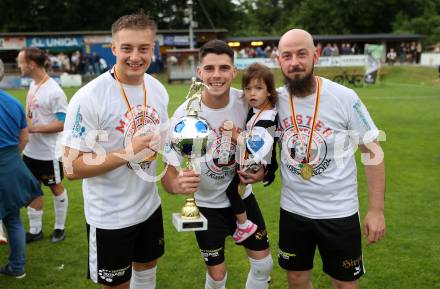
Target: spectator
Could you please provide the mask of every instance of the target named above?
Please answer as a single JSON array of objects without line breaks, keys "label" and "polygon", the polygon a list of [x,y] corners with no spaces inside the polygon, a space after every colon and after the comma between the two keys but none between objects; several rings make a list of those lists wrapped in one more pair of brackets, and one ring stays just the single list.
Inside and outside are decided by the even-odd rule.
[{"label": "spectator", "polygon": [[71,71],[76,74],[81,72],[80,66],[81,60],[81,53],[78,51],[77,51],[73,53],[71,57],[71,62],[72,64]]},{"label": "spectator", "polygon": [[357,44],[355,42],[351,48],[351,54],[355,55],[358,54],[359,54],[359,48]]},{"label": "spectator", "polygon": [[340,52],[339,54],[339,49],[336,43],[334,43],[332,49],[332,56],[339,56]]},{"label": "spectator", "polygon": [[107,71],[108,69],[108,65],[105,59],[101,57],[99,59],[100,73],[103,73]]},{"label": "spectator", "polygon": [[71,67],[69,57],[65,54],[61,52],[58,56],[58,57],[60,64],[60,68],[62,72],[67,72],[71,71]]},{"label": "spectator", "polygon": [[272,51],[270,57],[273,61],[277,61],[276,60],[278,53],[278,48],[275,46]]},{"label": "spectator", "polygon": [[247,58],[248,56],[245,48],[244,48],[240,49],[240,50],[238,54],[238,58]]},{"label": "spectator", "polygon": [[416,46],[416,63],[419,64],[421,59],[422,49],[422,45],[419,41]]},{"label": "spectator", "polygon": [[323,56],[327,57],[332,56],[333,53],[332,48],[330,43],[327,43],[325,47],[322,52],[322,56]]},{"label": "spectator", "polygon": [[348,43],[343,43],[341,49],[341,54],[344,55],[348,55],[352,54],[350,44]]},{"label": "spectator", "polygon": [[[413,61],[412,47],[411,46],[408,42],[405,46],[405,59],[407,63],[412,63]],[[415,50],[415,45],[414,48]]]},{"label": "spectator", "polygon": [[395,65],[394,64],[396,61],[397,55],[393,48],[391,48],[389,52],[388,52],[386,56],[387,58],[387,63],[391,65]]},{"label": "spectator", "polygon": [[97,75],[101,74],[100,63],[100,56],[95,52],[93,52],[91,59],[91,63],[93,67],[93,73]]},{"label": "spectator", "polygon": [[403,64],[405,61],[406,48],[405,43],[401,43],[399,47],[399,51],[398,55],[400,64]]},{"label": "spectator", "polygon": [[318,55],[321,55],[322,53],[322,44],[321,43],[317,43],[316,50]]},{"label": "spectator", "polygon": [[256,53],[256,57],[259,58],[266,58],[266,55],[262,48],[259,46],[258,46],[255,51]]},{"label": "spectator", "polygon": [[415,42],[412,42],[410,47],[411,59],[411,63],[416,63],[417,59],[417,47]]},{"label": "spectator", "polygon": [[266,55],[265,57],[269,58],[271,55],[272,48],[270,46],[266,46],[266,48],[264,50],[265,55]]}]

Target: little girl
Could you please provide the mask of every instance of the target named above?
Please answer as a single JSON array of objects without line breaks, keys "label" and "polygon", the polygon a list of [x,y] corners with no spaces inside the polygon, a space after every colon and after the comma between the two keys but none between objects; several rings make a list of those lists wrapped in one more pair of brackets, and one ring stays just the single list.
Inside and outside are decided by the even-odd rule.
[{"label": "little girl", "polygon": [[[254,63],[247,68],[242,77],[242,88],[244,92],[244,96],[249,104],[250,108],[247,118],[246,131],[240,134],[230,121],[225,122],[223,126],[224,131],[232,130],[231,138],[239,145],[240,151],[240,169],[243,171],[257,171],[261,164],[265,165],[265,177],[263,182],[265,186],[270,184],[274,179],[276,170],[278,166],[276,160],[275,143],[273,137],[275,134],[277,121],[277,113],[275,109],[275,105],[277,100],[277,93],[275,87],[274,77],[270,69],[266,66],[256,63]],[[237,173],[226,191],[226,193],[231,203],[232,210],[236,216],[237,222],[237,227],[232,237],[236,243],[241,243],[255,233],[259,226],[247,218],[245,205],[241,197],[245,190],[246,186],[240,182],[241,181]]]}]

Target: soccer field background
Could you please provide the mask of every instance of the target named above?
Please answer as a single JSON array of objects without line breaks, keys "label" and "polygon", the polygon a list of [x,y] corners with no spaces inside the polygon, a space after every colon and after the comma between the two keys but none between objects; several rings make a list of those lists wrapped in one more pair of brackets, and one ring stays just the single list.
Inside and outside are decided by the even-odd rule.
[{"label": "soccer field background", "polygon": [[[381,289],[425,289],[440,288],[440,111],[440,80],[436,69],[413,66],[384,67],[379,84],[355,89],[367,107],[377,126],[386,133],[386,140],[381,143],[384,150],[387,181],[385,207],[387,230],[385,238],[377,244],[363,247],[366,272],[360,283],[362,288]],[[45,187],[45,208],[43,220],[44,239],[26,246],[26,278],[18,280],[0,275],[0,289],[29,289],[48,288],[55,289],[100,288],[86,279],[87,261],[87,248],[81,182],[64,180],[69,193],[69,209],[66,228],[66,240],[57,244],[50,244],[49,236],[53,228],[53,197]],[[194,233],[177,233],[172,225],[171,214],[179,211],[184,201],[184,197],[166,194],[159,183],[164,218],[166,250],[158,265],[157,289],[193,289],[204,288],[205,267],[197,246]],[[271,289],[288,288],[285,273],[277,264],[277,254],[279,203],[281,183],[278,171],[276,181],[270,186],[255,185],[254,190],[266,221],[271,244],[271,251],[274,261]],[[243,248],[234,244],[229,237],[226,244],[226,262],[228,270],[227,289],[243,289],[248,272],[248,262]],[[159,75],[170,96],[170,116],[186,95],[189,84],[166,84],[165,75]],[[362,221],[367,209],[368,196],[363,167],[359,161],[359,153],[357,153],[360,208]],[[313,276],[314,288],[330,288],[329,278],[322,271],[322,266],[317,252]],[[8,246],[0,246],[0,265],[7,263]],[[331,77],[339,71],[332,69],[320,69],[315,74]],[[8,91],[23,103],[26,89]],[[24,208],[22,218],[27,229],[29,223]],[[77,89],[65,89],[69,99]],[[283,83],[278,70],[276,74],[278,85]],[[234,83],[235,87],[240,88],[240,75]]]}]

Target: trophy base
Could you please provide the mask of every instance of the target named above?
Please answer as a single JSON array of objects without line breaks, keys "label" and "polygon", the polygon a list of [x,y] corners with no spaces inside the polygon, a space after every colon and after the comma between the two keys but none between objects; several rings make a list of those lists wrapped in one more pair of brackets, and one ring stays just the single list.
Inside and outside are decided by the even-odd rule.
[{"label": "trophy base", "polygon": [[183,219],[180,213],[173,213],[173,223],[175,227],[178,232],[195,231],[200,231],[207,230],[207,224],[208,222],[206,218],[200,213],[200,214],[199,218],[193,219],[187,220],[189,219]]}]

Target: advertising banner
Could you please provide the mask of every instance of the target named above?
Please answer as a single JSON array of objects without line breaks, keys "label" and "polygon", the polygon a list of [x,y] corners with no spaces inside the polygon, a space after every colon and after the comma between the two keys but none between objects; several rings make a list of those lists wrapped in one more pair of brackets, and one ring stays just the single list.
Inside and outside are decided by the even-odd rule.
[{"label": "advertising banner", "polygon": [[44,49],[70,48],[78,48],[82,47],[84,43],[83,41],[83,37],[30,37],[26,39],[26,47],[36,47]]},{"label": "advertising banner", "polygon": [[26,44],[25,37],[0,37],[0,50],[19,50],[24,47],[26,46]]}]

